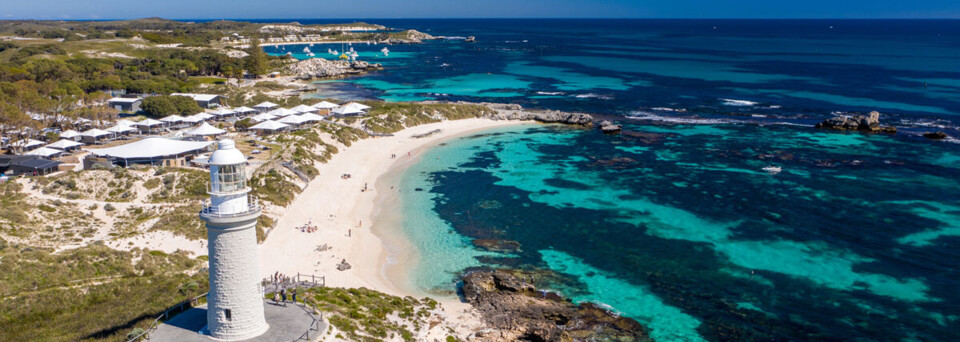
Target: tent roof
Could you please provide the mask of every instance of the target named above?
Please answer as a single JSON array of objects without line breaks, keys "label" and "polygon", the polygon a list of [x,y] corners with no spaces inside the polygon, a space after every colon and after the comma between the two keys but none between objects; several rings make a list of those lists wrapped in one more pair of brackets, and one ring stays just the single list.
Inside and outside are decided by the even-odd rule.
[{"label": "tent roof", "polygon": [[206,94],[184,93],[172,93],[171,96],[184,96],[192,98],[196,101],[210,101],[218,97],[219,97],[219,95],[213,94]]},{"label": "tent roof", "polygon": [[267,101],[264,102],[259,104],[258,104],[253,107],[258,108],[270,108],[277,107],[278,105],[274,103]]},{"label": "tent roof", "polygon": [[322,101],[311,106],[314,108],[319,109],[331,109],[339,107],[339,105],[337,104],[326,101]]},{"label": "tent roof", "polygon": [[210,112],[210,114],[218,116],[224,116],[236,114],[236,112],[235,111],[223,108],[220,108],[212,112]]},{"label": "tent roof", "polygon": [[276,121],[268,120],[251,127],[249,129],[262,130],[277,130],[290,127],[287,125]]},{"label": "tent roof", "polygon": [[74,130],[68,130],[60,133],[59,136],[62,138],[66,138],[68,139],[76,137],[81,135],[76,131]]},{"label": "tent roof", "polygon": [[298,113],[289,109],[283,108],[279,108],[268,112],[267,113],[278,117],[282,117],[291,115],[298,114]]},{"label": "tent roof", "polygon": [[364,113],[366,109],[371,107],[356,103],[353,102],[346,104],[335,109],[331,111],[336,114],[355,114]]},{"label": "tent roof", "polygon": [[263,113],[261,114],[250,117],[254,120],[259,121],[264,121],[271,120],[276,118],[277,117],[273,115],[268,113]]},{"label": "tent roof", "polygon": [[64,153],[64,151],[59,149],[44,147],[39,148],[23,154],[26,155],[32,155],[45,157],[49,157],[60,154]]},{"label": "tent roof", "polygon": [[24,147],[27,148],[35,146],[44,145],[44,142],[32,139],[28,139],[30,140],[21,140],[14,143],[12,145],[20,147]]},{"label": "tent roof", "polygon": [[83,132],[80,134],[81,136],[98,137],[106,135],[110,135],[113,133],[104,130],[96,129],[94,128]]},{"label": "tent roof", "polygon": [[159,121],[164,122],[182,122],[184,118],[184,117],[177,115],[170,115],[160,119]]},{"label": "tent roof", "polygon": [[301,118],[302,122],[309,122],[320,121],[324,119],[324,117],[320,115],[313,113],[305,113],[307,114],[302,114],[298,116]]},{"label": "tent roof", "polygon": [[106,129],[106,131],[113,133],[122,133],[126,132],[135,131],[137,129],[130,126],[121,125],[117,125]]},{"label": "tent roof", "polygon": [[233,109],[235,112],[240,113],[245,113],[256,112],[256,110],[252,108],[243,106],[242,107],[238,107]]},{"label": "tent roof", "polygon": [[310,106],[302,105],[302,104],[297,106],[290,109],[292,111],[294,111],[300,113],[316,112],[319,109]]},{"label": "tent roof", "polygon": [[116,122],[117,125],[121,125],[130,126],[137,124],[135,123],[137,122],[125,119],[121,119]]},{"label": "tent roof", "polygon": [[157,120],[151,119],[147,119],[143,120],[136,123],[136,125],[141,126],[145,126],[150,127],[154,126],[161,125],[164,123],[162,122]]},{"label": "tent roof", "polygon": [[65,139],[61,139],[56,142],[46,145],[46,147],[59,149],[61,150],[65,150],[69,148],[80,146],[84,145],[81,143],[70,140]]},{"label": "tent roof", "polygon": [[213,142],[199,142],[175,140],[157,137],[151,137],[127,144],[103,149],[90,149],[91,153],[98,156],[104,156],[125,159],[146,159],[177,155],[202,150],[209,146]]},{"label": "tent roof", "polygon": [[215,127],[205,122],[197,127],[187,131],[183,134],[189,135],[200,136],[215,135],[219,135],[227,132],[222,129]]},{"label": "tent roof", "polygon": [[277,121],[277,122],[286,124],[297,125],[301,124],[305,122],[302,119],[299,115],[291,115],[278,120]]}]

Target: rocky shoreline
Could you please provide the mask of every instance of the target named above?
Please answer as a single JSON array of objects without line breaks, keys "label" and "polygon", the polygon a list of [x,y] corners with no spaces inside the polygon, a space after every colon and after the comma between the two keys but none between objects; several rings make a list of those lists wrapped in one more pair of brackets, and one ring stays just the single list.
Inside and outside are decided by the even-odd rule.
[{"label": "rocky shoreline", "polygon": [[553,110],[526,110],[518,104],[488,103],[478,103],[481,105],[494,110],[495,114],[490,114],[484,115],[484,118],[495,120],[530,120],[545,123],[556,123],[585,126],[593,126],[593,118],[590,114],[570,112],[565,112]]},{"label": "rocky shoreline", "polygon": [[635,320],[617,315],[593,303],[575,304],[553,292],[539,291],[532,285],[508,273],[501,271],[477,271],[466,274],[463,278],[462,292],[464,299],[479,311],[486,324],[493,328],[473,333],[477,340],[488,341],[518,340],[529,341],[593,341],[602,340],[625,341],[651,341],[647,329]]},{"label": "rocky shoreline", "polygon": [[321,58],[311,58],[286,65],[285,70],[300,79],[326,78],[341,77],[359,74],[371,71],[380,70],[384,69],[380,63],[370,63],[363,61],[329,60]]}]

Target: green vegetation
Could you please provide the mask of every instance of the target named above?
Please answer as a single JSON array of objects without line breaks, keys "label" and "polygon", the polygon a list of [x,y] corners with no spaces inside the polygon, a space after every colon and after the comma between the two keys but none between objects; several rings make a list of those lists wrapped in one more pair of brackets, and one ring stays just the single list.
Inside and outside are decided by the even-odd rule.
[{"label": "green vegetation", "polygon": [[175,114],[184,115],[190,115],[204,111],[192,98],[184,96],[152,96],[143,99],[141,108],[145,114],[156,117],[163,117]]},{"label": "green vegetation", "polygon": [[369,113],[369,117],[364,123],[371,131],[379,133],[393,133],[405,128],[438,121],[442,119],[454,120],[480,117],[485,114],[494,111],[481,105],[467,104],[437,104],[403,103],[370,102],[371,109]]},{"label": "green vegetation", "polygon": [[[307,298],[316,305],[319,310],[324,312],[329,323],[345,334],[347,339],[357,341],[379,341],[398,336],[407,341],[414,341],[414,331],[408,330],[408,325],[418,332],[422,328],[427,328],[426,320],[430,315],[429,310],[435,309],[439,303],[429,298],[419,300],[412,297],[397,297],[364,288],[349,289],[321,287],[307,290]],[[399,324],[387,318],[394,315],[407,324]]]},{"label": "green vegetation", "polygon": [[[145,328],[153,318],[167,308],[179,302],[205,292],[207,287],[206,273],[190,274],[203,264],[182,254],[148,253],[144,251],[122,252],[98,245],[90,246],[55,254],[48,250],[2,242],[0,246],[0,255],[3,261],[0,265],[0,341],[42,340],[47,341],[72,341],[91,338],[122,342],[131,327]],[[140,258],[136,263],[130,263],[135,258]]]}]

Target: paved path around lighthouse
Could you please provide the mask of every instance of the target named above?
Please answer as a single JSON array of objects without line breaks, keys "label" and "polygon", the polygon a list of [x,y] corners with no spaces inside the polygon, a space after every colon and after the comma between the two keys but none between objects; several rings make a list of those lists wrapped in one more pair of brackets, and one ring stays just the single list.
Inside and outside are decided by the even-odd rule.
[{"label": "paved path around lighthouse", "polygon": [[[302,308],[291,303],[285,307],[273,304],[272,301],[264,301],[265,319],[270,327],[267,332],[253,339],[244,340],[244,342],[288,342],[296,339],[306,332],[313,322],[314,317]],[[198,333],[206,324],[206,304],[186,311],[159,325],[157,330],[149,334],[151,342],[179,342],[202,341],[207,342],[215,340],[206,335],[202,335]],[[326,324],[320,321],[318,330],[310,332],[311,341],[326,330]]]}]

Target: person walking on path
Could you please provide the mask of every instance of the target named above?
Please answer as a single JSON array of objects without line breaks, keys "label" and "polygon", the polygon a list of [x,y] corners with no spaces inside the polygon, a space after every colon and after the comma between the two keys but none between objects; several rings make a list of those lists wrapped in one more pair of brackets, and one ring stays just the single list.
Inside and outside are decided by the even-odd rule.
[{"label": "person walking on path", "polygon": [[280,292],[284,308],[286,306],[287,295],[285,289],[281,289],[281,291]]},{"label": "person walking on path", "polygon": [[295,288],[291,290],[292,298],[292,300],[295,305],[297,304],[297,289]]}]

